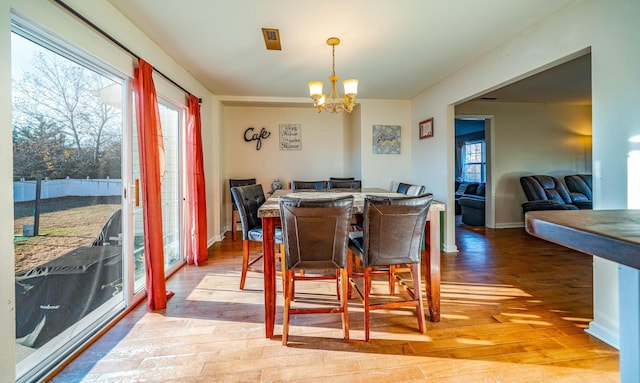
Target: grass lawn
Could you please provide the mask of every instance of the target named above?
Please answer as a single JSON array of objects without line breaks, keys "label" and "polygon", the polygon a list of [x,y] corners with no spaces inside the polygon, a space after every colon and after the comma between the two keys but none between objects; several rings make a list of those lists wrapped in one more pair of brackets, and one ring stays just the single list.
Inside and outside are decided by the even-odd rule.
[{"label": "grass lawn", "polygon": [[80,246],[90,246],[114,211],[120,208],[120,198],[97,199],[93,197],[68,197],[64,198],[41,200],[40,215],[39,236],[31,237],[23,237],[23,224],[34,224],[33,209],[34,203],[16,203],[14,209],[14,237],[15,259],[15,272],[19,273],[52,260]]}]

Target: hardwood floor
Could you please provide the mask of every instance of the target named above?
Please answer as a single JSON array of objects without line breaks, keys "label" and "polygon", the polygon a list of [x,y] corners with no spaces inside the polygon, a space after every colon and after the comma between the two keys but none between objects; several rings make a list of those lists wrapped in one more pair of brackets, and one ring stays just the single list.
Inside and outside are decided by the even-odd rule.
[{"label": "hardwood floor", "polygon": [[[619,382],[618,351],[583,332],[592,317],[592,258],[529,236],[521,229],[460,228],[458,232],[459,254],[442,254],[442,320],[438,323],[427,322],[427,335],[418,334],[416,319],[412,309],[372,312],[371,342],[364,342],[361,303],[354,299],[350,303],[351,342],[343,342],[340,314],[292,317],[289,348],[281,346],[282,298],[279,294],[274,340],[264,338],[261,274],[249,273],[246,291],[238,291],[242,244],[228,239],[211,247],[208,264],[200,267],[185,266],[168,281],[168,289],[175,291],[166,310],[151,313],[141,304],[55,377],[54,382],[437,382],[581,382]],[[304,296],[299,301],[336,295],[331,282],[302,282],[296,285],[296,296]],[[385,293],[389,288],[381,279],[373,287],[374,292]]]}]

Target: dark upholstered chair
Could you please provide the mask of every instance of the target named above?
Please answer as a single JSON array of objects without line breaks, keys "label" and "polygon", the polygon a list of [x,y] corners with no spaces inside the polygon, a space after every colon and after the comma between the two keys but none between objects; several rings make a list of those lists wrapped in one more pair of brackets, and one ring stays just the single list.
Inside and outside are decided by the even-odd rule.
[{"label": "dark upholstered chair", "polygon": [[[364,303],[365,323],[365,340],[369,341],[370,333],[370,310],[380,309],[395,308],[402,306],[415,306],[420,333],[425,333],[424,305],[421,292],[421,280],[420,269],[422,242],[423,233],[432,199],[432,194],[413,197],[390,198],[369,196],[365,197],[364,214],[364,230],[361,236],[357,233],[351,233],[349,248],[360,260],[364,269],[364,288],[361,292],[355,283],[352,283]],[[413,282],[412,288],[408,287],[397,274],[393,276],[407,292],[411,299],[403,301],[394,300],[383,303],[371,304],[370,295],[372,276],[375,268],[393,266],[401,264],[409,264]]]},{"label": "dark upholstered chair", "polygon": [[539,210],[576,210],[579,208],[574,205],[571,196],[563,183],[562,183],[555,177],[544,175],[533,175],[529,176],[524,176],[520,178],[520,182],[528,201],[522,204],[523,212]]},{"label": "dark upholstered chair", "polygon": [[329,181],[351,181],[355,180],[355,177],[330,177]]},{"label": "dark upholstered chair", "polygon": [[[342,313],[344,340],[349,340],[348,307],[348,276],[346,268],[348,264],[348,230],[352,214],[353,196],[336,199],[302,199],[291,197],[280,197],[279,202],[284,242],[285,293],[282,343],[287,346],[289,330],[290,316],[300,314],[331,313]],[[295,270],[326,270],[328,269],[339,271],[339,283],[341,287],[341,303],[339,307],[291,308],[291,304],[294,299],[294,284],[296,279],[309,279],[314,277],[295,275]]]},{"label": "dark upholstered chair", "polygon": [[[231,192],[238,209],[242,226],[243,240],[243,260],[240,286],[240,290],[244,289],[246,277],[248,271],[261,271],[251,267],[262,258],[262,254],[250,261],[250,241],[259,242],[263,242],[262,220],[258,216],[258,208],[266,201],[262,185],[258,184],[257,185],[237,186],[231,188]],[[282,230],[276,227],[274,240],[276,244],[282,244]]]},{"label": "dark upholstered chair", "polygon": [[[236,239],[236,225],[239,221],[238,213],[238,209],[232,195],[231,199],[232,205],[232,229],[231,227],[232,235],[232,240],[235,241]],[[237,186],[241,186],[252,185],[256,184],[256,178],[252,178],[248,179],[229,179],[230,188]]]},{"label": "dark upholstered chair", "polygon": [[[592,192],[592,174],[575,174],[573,175],[568,175],[564,177],[565,183],[574,200],[574,204],[580,209],[591,209],[593,197]],[[579,197],[584,196],[584,200]]]},{"label": "dark upholstered chair", "polygon": [[328,181],[292,181],[292,191],[309,190],[323,190],[328,188]]},{"label": "dark upholstered chair", "polygon": [[391,191],[412,196],[416,196],[426,193],[426,187],[421,185],[416,185],[398,182],[393,180],[390,189]]},{"label": "dark upholstered chair", "polygon": [[329,180],[328,187],[330,189],[361,189],[361,180]]}]

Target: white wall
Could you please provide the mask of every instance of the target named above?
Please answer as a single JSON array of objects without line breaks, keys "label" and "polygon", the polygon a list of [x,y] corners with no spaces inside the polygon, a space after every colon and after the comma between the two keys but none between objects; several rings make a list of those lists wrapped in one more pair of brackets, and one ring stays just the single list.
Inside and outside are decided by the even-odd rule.
[{"label": "white wall", "polygon": [[[410,119],[410,102],[395,100],[362,100],[360,107],[360,120],[359,131],[361,163],[363,187],[388,189],[392,180],[411,183],[411,160],[412,140],[418,136],[417,125],[412,126]],[[373,125],[401,125],[401,143],[400,154],[373,154]],[[427,191],[430,191],[431,183],[426,181]],[[421,165],[416,165],[421,168]]]},{"label": "white wall", "polygon": [[[223,175],[221,182],[224,192],[222,223],[224,232],[231,226],[231,199],[228,183],[228,178],[257,178],[257,182],[263,185],[265,193],[269,191],[271,183],[276,176],[285,186],[292,180],[326,180],[330,177],[352,176],[363,181],[363,187],[388,188],[392,179],[410,182],[411,140],[418,130],[410,127],[410,102],[394,100],[362,100],[351,114],[317,113],[308,99],[296,100],[301,106],[278,106],[269,101],[267,106],[260,106],[265,100],[255,98],[241,103],[230,101],[221,109],[222,153]],[[373,125],[401,125],[401,153],[392,155],[372,154]],[[279,124],[302,124],[302,151],[280,151],[279,146]],[[264,127],[272,134],[262,141],[262,149],[256,150],[256,142],[244,142],[244,131],[252,126],[257,133]],[[296,103],[290,100],[281,104],[286,105]]]},{"label": "white wall", "polygon": [[[434,197],[446,200],[448,206],[453,206],[453,156],[452,152],[453,144],[453,106],[481,94],[574,58],[590,50],[592,57],[592,96],[594,209],[627,208],[627,152],[630,147],[629,137],[640,134],[640,122],[635,113],[640,95],[640,49],[636,49],[640,31],[636,26],[640,16],[640,3],[636,0],[585,0],[577,1],[504,45],[499,47],[414,99],[412,105],[412,121],[414,125],[426,117],[433,116],[437,129],[445,128],[449,130],[445,135],[436,130],[433,139],[413,141],[412,172],[415,178],[426,180],[430,178],[435,181]],[[617,314],[618,310],[617,281],[608,270],[614,265],[603,265],[599,262],[594,265],[594,328],[601,328],[613,334],[618,334]],[[446,212],[444,245],[455,247],[453,209]],[[422,174],[418,169],[420,164],[446,160],[446,170],[430,169]],[[635,177],[640,177],[640,171],[635,171]]]},{"label": "white wall", "polygon": [[527,200],[518,179],[523,175],[540,174],[556,176],[563,182],[564,175],[579,173],[591,173],[591,106],[521,103],[480,102],[469,102],[456,106],[456,117],[467,115],[491,115],[493,119],[492,134],[494,138],[492,166],[492,191],[495,209],[495,228],[522,226],[524,222],[521,204]]},{"label": "white wall", "polygon": [[[256,178],[266,193],[271,189],[271,184],[274,178],[279,178],[285,188],[291,180],[327,180],[331,177],[359,176],[359,169],[355,170],[351,166],[350,152],[353,138],[350,114],[318,113],[309,102],[303,107],[224,106],[222,110],[222,121],[224,193],[225,228],[230,227],[231,201],[228,178]],[[302,150],[279,150],[279,124],[300,124],[301,128]],[[259,133],[263,127],[270,133],[269,137],[262,140],[261,150],[256,150],[256,141],[246,142],[243,134],[248,127],[253,127],[255,133]]]}]

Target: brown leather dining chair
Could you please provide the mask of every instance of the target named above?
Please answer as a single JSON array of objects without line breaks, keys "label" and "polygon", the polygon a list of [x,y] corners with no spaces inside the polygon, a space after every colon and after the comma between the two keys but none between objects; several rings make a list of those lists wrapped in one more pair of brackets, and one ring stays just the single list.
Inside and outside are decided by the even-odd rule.
[{"label": "brown leather dining chair", "polygon": [[[285,275],[285,293],[282,343],[287,346],[289,335],[289,330],[291,315],[326,313],[342,313],[343,336],[345,340],[349,340],[348,301],[348,274],[346,269],[348,262],[348,229],[351,218],[354,198],[350,196],[334,199],[303,199],[292,197],[280,197],[279,202],[281,223],[283,232]],[[291,308],[294,298],[294,284],[297,279],[315,279],[307,274],[303,276],[296,276],[295,270],[336,270],[340,287],[340,306],[331,306],[307,308]]]},{"label": "brown leather dining chair", "polygon": [[298,181],[294,180],[291,185],[292,187],[292,191],[311,190],[322,190],[327,189],[328,185],[328,181]]},{"label": "brown leather dining chair", "polygon": [[[258,215],[258,209],[266,200],[263,189],[261,184],[253,184],[255,185],[237,186],[231,187],[231,193],[238,209],[242,226],[243,242],[243,259],[240,284],[240,289],[243,290],[245,285],[246,277],[248,271],[262,272],[262,270],[253,268],[254,264],[264,257],[262,253],[250,261],[250,241],[263,242],[262,220]],[[274,243],[282,245],[282,232],[281,228],[276,227]]]},{"label": "brown leather dining chair", "polygon": [[[232,240],[235,241],[236,239],[236,225],[239,221],[238,212],[238,208],[232,195],[231,199],[232,205],[232,225],[231,229],[232,233]],[[248,179],[229,179],[229,184],[230,188],[237,186],[256,185],[256,178],[250,178]]]},{"label": "brown leather dining chair", "polygon": [[348,180],[341,180],[331,179],[328,183],[328,188],[331,189],[361,189],[361,180],[354,180],[356,179]]},{"label": "brown leather dining chair", "polygon": [[[364,303],[365,337],[366,342],[370,337],[370,310],[398,308],[404,306],[415,306],[419,329],[421,333],[426,333],[423,297],[421,293],[421,281],[420,268],[423,234],[432,198],[431,193],[419,196],[397,197],[388,197],[366,196],[363,213],[364,217],[364,231],[351,234],[349,250],[359,258],[364,270],[360,275],[352,273],[352,277],[360,276],[364,278],[364,286],[361,291],[356,283],[351,283]],[[410,298],[403,301],[393,300],[373,304],[370,299],[372,280],[375,269],[407,263],[412,279],[412,287],[408,286],[398,274],[391,274],[401,285]]]}]

